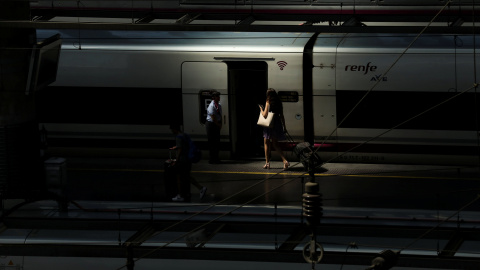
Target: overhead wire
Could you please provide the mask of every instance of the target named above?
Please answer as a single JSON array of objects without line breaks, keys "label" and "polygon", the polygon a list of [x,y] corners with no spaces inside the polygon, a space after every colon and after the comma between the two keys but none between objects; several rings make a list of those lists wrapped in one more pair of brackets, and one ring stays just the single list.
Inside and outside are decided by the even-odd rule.
[{"label": "overhead wire", "polygon": [[[254,198],[248,201],[234,209],[224,214],[193,230],[191,231],[195,231],[206,226],[207,225],[231,213],[252,202],[263,196],[280,188],[290,183],[307,174],[307,172],[303,174],[303,175],[295,177],[295,178],[290,180],[285,183]],[[425,113],[436,107],[437,107],[446,102],[447,102],[452,99],[459,95],[471,90],[474,87],[476,92],[477,88],[477,84],[476,84],[471,88],[470,88],[455,96],[437,105],[418,115],[407,120],[392,128],[388,131],[383,133],[378,136],[373,138],[365,143],[366,143],[381,136],[390,131],[400,126],[416,117],[420,116],[420,115]],[[222,203],[228,199],[254,187],[274,177],[273,175],[272,177],[265,179],[262,180],[257,183],[250,186],[238,192],[216,204],[211,206],[205,210],[204,211],[210,209],[218,204]],[[172,243],[184,237],[184,236],[189,234],[190,232],[187,233],[159,248],[161,248],[167,246]],[[189,218],[184,220],[177,223],[178,224],[182,223],[182,222],[194,217],[201,213],[201,212],[194,215],[193,215]],[[392,65],[382,77],[384,77],[390,70],[393,66],[394,65]],[[379,80],[370,91],[378,84],[380,80]],[[172,227],[168,227],[168,228],[163,231],[165,231],[171,228]],[[299,164],[300,163],[296,163],[293,167]],[[466,207],[463,207],[459,212],[460,211]],[[398,58],[397,60],[394,64],[399,60]],[[356,105],[357,107],[358,105],[361,101]],[[352,110],[349,114],[354,110],[352,108]],[[474,56],[474,60],[475,62],[475,58]],[[278,175],[277,173],[275,176]],[[475,50],[475,45],[474,48]],[[366,94],[364,97],[365,98]],[[153,250],[152,253],[154,252]]]},{"label": "overhead wire", "polygon": [[[476,46],[475,33],[474,34],[473,42],[474,58],[474,69],[473,67],[474,75],[474,82],[472,87],[468,88],[461,92],[420,113],[385,131],[361,144],[354,147],[343,153],[342,155],[351,151],[381,136],[416,118],[467,92],[475,88],[475,108],[477,105],[477,91],[478,85],[476,76]],[[410,247],[449,220],[480,199],[480,195],[477,195],[477,197],[462,207],[454,213],[442,221],[439,221],[437,225],[431,228],[410,243],[399,250],[400,252]],[[420,36],[435,19],[451,1],[448,1],[445,5],[422,31],[409,45],[387,70],[386,72],[382,74],[382,79],[386,75]],[[345,120],[377,85],[381,80],[380,78],[374,85],[359,101],[335,129],[322,143],[322,146],[328,138],[332,135]],[[477,141],[478,143],[478,130],[479,132],[478,123],[478,111],[476,111]],[[475,1],[473,1],[473,12],[475,5]],[[473,23],[475,26],[475,18],[473,18]],[[456,43],[455,45],[455,57],[456,55]],[[318,151],[320,147],[315,150]],[[475,27],[473,27],[474,31],[475,31]],[[476,146],[480,146],[480,142],[479,144]],[[479,162],[480,160],[480,154],[479,156]],[[334,158],[330,160],[336,159]]]},{"label": "overhead wire", "polygon": [[[307,175],[309,172],[305,172],[302,174],[298,175],[287,181],[282,183],[275,187],[270,189],[259,195],[241,204],[236,206],[232,209],[182,234],[174,239],[167,242],[161,246],[154,249],[140,256],[134,260],[136,262],[147,257],[155,252],[172,244],[194,232],[204,228],[208,225],[228,215],[268,194],[277,190]],[[248,190],[277,176],[286,170],[282,170],[277,173],[259,181],[231,195],[224,199],[209,206],[205,209],[193,214],[188,217],[169,226],[154,234],[157,235],[169,230],[211,209],[216,206],[221,204],[226,201]],[[472,202],[466,206],[462,207],[462,209],[451,216],[455,216],[459,212],[469,205],[474,204]],[[126,264],[116,269],[118,270],[123,269],[128,266]],[[449,220],[447,219],[442,222],[442,224]],[[301,163],[297,163],[292,166],[293,167]]]},{"label": "overhead wire", "polygon": [[[296,180],[296,177],[262,194],[255,197],[231,210],[226,212],[211,220],[198,226],[191,230],[166,243],[161,246],[150,251],[134,259],[134,262],[136,262],[144,258],[145,258],[161,249],[166,247],[171,244],[185,237],[193,232],[197,231],[218,220],[230,214],[263,196],[288,184]],[[431,228],[407,245],[399,249],[399,251],[403,251],[409,248],[446,222],[456,216],[465,209],[480,199],[480,194],[475,199],[466,204],[448,217],[441,221],[435,226]],[[365,246],[379,248],[386,248],[385,246],[371,245],[359,245],[361,246]],[[243,243],[265,243],[267,242],[253,241],[246,242],[240,242]],[[119,270],[124,269],[127,265],[126,264],[116,269]],[[171,228],[171,226],[162,231],[162,232]],[[426,250],[424,249],[414,249],[417,250]],[[301,242],[294,242],[298,244]],[[396,248],[394,247],[387,247],[390,248]],[[355,244],[356,248],[358,245]],[[347,248],[346,253],[348,250],[348,246]],[[191,216],[196,216],[196,214]]]},{"label": "overhead wire", "polygon": [[[301,177],[305,176],[308,172],[305,173],[261,194],[229,211],[205,223],[173,240],[137,259],[138,260],[147,256],[159,249],[167,246],[183,238],[192,232],[196,231],[221,218],[235,211],[265,195],[296,180]],[[225,199],[210,206],[205,209],[190,216],[185,219],[174,224],[157,233],[157,234],[161,233],[178,225],[226,201],[237,195],[238,195],[278,175],[276,174],[252,185],[226,198]],[[364,144],[369,142],[412,120],[417,117],[426,113],[460,95],[469,91],[473,88],[477,87],[476,83],[475,85],[448,99],[401,123],[384,132],[377,136],[367,140]],[[450,0],[445,5],[419,34],[415,38],[389,68],[383,73],[381,78],[385,77],[388,73],[425,31],[452,0]],[[380,78],[375,84],[359,101],[335,129],[322,143],[322,146],[328,139],[365,98],[382,80]],[[351,149],[351,151],[360,146],[358,146]],[[293,167],[299,164],[298,163],[291,166]],[[315,150],[318,151],[319,147]],[[125,266],[118,269],[124,268]]]},{"label": "overhead wire", "polygon": [[[319,147],[315,149],[315,153],[319,151],[326,142],[339,128],[346,120],[364,100],[377,86],[386,76],[391,70],[413,45],[423,34],[446,8],[453,0],[448,0],[445,4],[435,15],[423,29],[416,36],[402,52],[396,59],[386,70],[370,89],[369,89],[340,122],[326,138],[324,138]],[[404,124],[433,109],[446,102],[445,100],[439,104],[433,106],[433,107],[422,112],[416,116],[412,117],[405,121],[391,128],[386,131],[381,133],[354,147],[322,163],[324,164],[331,162],[361,146],[366,144],[380,137]],[[467,92],[474,88],[476,89],[478,85],[477,83],[474,83],[472,87],[462,92],[463,93]],[[449,98],[447,101],[451,100],[453,98]],[[318,167],[322,167],[319,164]],[[454,96],[457,97],[458,95]]]},{"label": "overhead wire", "polygon": [[370,92],[374,91],[373,90],[383,79],[398,62],[406,53],[426,30],[436,19],[443,11],[452,0],[449,0],[443,7],[434,17],[421,31],[414,39],[403,51],[396,59],[387,69],[371,88],[370,88],[349,112],[340,122],[336,127],[330,134],[322,143],[321,145],[323,145],[332,135],[345,121],[362,102]]},{"label": "overhead wire", "polygon": [[[140,260],[152,254],[162,248],[164,248],[173,243],[174,243],[190,234],[203,228],[217,220],[228,215],[258,199],[282,187],[291,183],[307,174],[306,172],[293,178],[283,183],[278,186],[267,191],[253,198],[229,211],[224,213],[213,219],[199,226],[164,244],[164,245],[153,250],[136,259],[135,261]],[[194,217],[199,215],[212,208],[240,194],[241,193],[277,176],[285,170],[283,170],[269,177],[251,185],[228,197],[221,201],[209,206],[205,209],[194,214],[172,225],[165,228],[161,231],[158,232],[154,235],[157,235],[170,229]],[[128,265],[124,265],[117,269],[122,269]]]},{"label": "overhead wire", "polygon": [[[159,247],[154,249],[139,257],[134,260],[135,262],[146,257],[163,248],[185,237],[193,232],[197,231],[218,220],[255,201],[260,198],[300,178],[301,177],[297,176],[253,198],[243,203],[211,220],[202,224],[172,240]],[[194,217],[199,215],[212,208],[253,187],[266,181],[273,177],[271,176],[256,183],[226,198],[221,201],[211,205],[205,209],[194,214],[180,221],[165,228],[161,231],[158,232],[154,235],[157,235],[170,229]],[[128,267],[126,264],[116,269],[118,270]],[[274,175],[275,176],[281,173],[280,172]]]},{"label": "overhead wire", "polygon": [[437,225],[431,228],[419,236],[411,242],[399,250],[400,252],[412,246],[420,240],[442,225],[444,223],[448,221],[452,218],[456,216],[465,209],[470,206],[476,202],[480,199],[480,195],[477,195],[477,197],[466,204],[459,209],[448,217],[439,222]]},{"label": "overhead wire", "polygon": [[[358,145],[327,161],[323,164],[330,162],[335,159],[352,151],[357,148],[382,136],[389,132],[422,115],[473,89],[475,93],[474,98],[474,105],[477,109],[477,89],[478,87],[476,69],[476,44],[475,27],[473,27],[473,42],[474,58],[473,63],[474,81],[473,86],[468,88],[461,92],[439,103],[412,117],[377,135]],[[406,53],[411,47],[440,14],[452,1],[450,0],[443,7],[422,30],[385,72],[383,73],[381,77],[363,96],[328,136],[324,139],[319,147],[315,150],[315,154],[325,143],[338,129],[341,125],[363,101],[366,97],[382,80],[386,75]],[[465,205],[449,217],[441,221],[439,221],[437,225],[428,230],[413,241],[411,243],[400,249],[400,252],[410,247],[443,224],[444,223],[449,220],[480,199],[480,194],[475,199]],[[473,110],[476,111],[475,118],[477,137],[477,146],[479,150],[480,148],[479,115],[478,110]],[[475,14],[474,10],[475,4],[474,0],[472,9],[473,13],[473,26],[475,26]],[[455,42],[455,58],[456,56],[456,48],[457,44]],[[456,71],[456,57],[455,59],[455,73]],[[480,151],[478,155],[480,165]],[[456,42],[456,36],[454,41]],[[457,91],[457,86],[455,90]]]},{"label": "overhead wire", "polygon": [[[213,220],[209,221],[208,225],[209,224],[214,221],[237,210],[242,207],[275,190],[299,178],[299,176],[285,183],[250,200],[227,213]],[[208,210],[216,205],[225,201],[230,198],[239,194],[270,179],[272,178],[268,178],[260,181],[234,194],[226,199],[222,200],[222,201],[211,206],[204,211]],[[378,80],[376,84],[372,87],[350,112],[342,121],[337,127],[336,130],[343,122],[363,100],[370,91],[372,91],[381,80]],[[385,76],[401,57],[401,55],[395,62],[381,77],[385,77]],[[391,130],[409,121],[415,117],[409,119],[394,127]],[[201,213],[201,212],[194,215],[184,220],[179,222],[178,224],[191,218]],[[375,139],[385,134],[386,132],[378,136],[373,138],[372,140]],[[172,241],[174,242],[179,239],[184,237],[184,235],[176,239]],[[195,231],[207,225],[203,225],[193,231]],[[471,87],[465,91],[461,93],[463,93],[472,89]],[[410,47],[416,40],[416,39],[408,46]],[[448,100],[438,105],[438,106],[448,101]],[[407,48],[402,55],[409,49]],[[308,173],[304,173],[302,176],[306,175]],[[330,137],[335,131],[328,136]],[[448,1],[447,5],[448,4],[452,1]],[[165,245],[166,247],[170,242]],[[432,108],[426,111],[434,109]],[[321,143],[323,145],[325,141]],[[476,88],[476,84],[474,87]],[[370,140],[366,142],[372,141]],[[294,164],[296,165],[300,163]],[[417,38],[421,35],[420,34]],[[189,233],[185,234],[186,235]]]},{"label": "overhead wire", "polygon": [[[384,77],[387,72],[388,74],[389,69],[390,70],[389,68],[386,73],[383,73],[385,74],[383,75]],[[397,127],[401,125],[402,124],[403,124],[402,122],[401,124],[396,126]],[[380,136],[384,134],[382,134],[376,137],[375,138],[379,137]],[[378,84],[380,80],[376,83]],[[412,120],[410,119],[406,121]],[[359,104],[361,102],[360,100]],[[373,89],[375,86],[372,88]],[[396,127],[392,128],[393,129]],[[449,2],[451,2],[450,0]],[[447,2],[447,4],[448,4],[448,3]],[[407,49],[408,49],[408,48],[407,47]],[[394,62],[394,64],[395,64],[395,63]],[[392,66],[393,66],[393,65],[392,64]],[[358,105],[358,104],[357,103],[357,105]],[[338,127],[337,126],[337,128],[338,128]],[[333,134],[333,133],[332,132],[332,134]],[[323,143],[322,142],[322,144],[323,144]]]},{"label": "overhead wire", "polygon": [[331,159],[330,160],[325,163],[327,163],[333,160],[354,150],[374,140],[375,140],[384,135],[411,121],[440,106],[450,101],[463,94],[468,92],[473,89],[476,89],[478,85],[476,82],[473,86],[468,88],[461,92],[460,92],[453,96],[435,105],[404,121],[375,136],[347,150],[340,155]]}]

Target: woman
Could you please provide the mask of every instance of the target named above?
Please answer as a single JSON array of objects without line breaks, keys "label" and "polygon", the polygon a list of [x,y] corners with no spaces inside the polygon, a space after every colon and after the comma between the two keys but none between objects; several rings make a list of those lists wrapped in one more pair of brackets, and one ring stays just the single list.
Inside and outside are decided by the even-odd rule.
[{"label": "woman", "polygon": [[290,166],[284,155],[282,150],[278,146],[278,141],[286,139],[285,135],[286,131],[285,121],[283,113],[283,107],[282,103],[274,89],[269,88],[266,93],[266,102],[264,110],[261,105],[259,106],[262,114],[266,119],[269,111],[273,112],[274,116],[272,121],[274,122],[272,128],[264,127],[263,133],[264,141],[264,146],[266,163],[263,168],[266,169],[270,169],[271,147],[273,146],[279,154],[282,159],[284,165],[283,168],[286,169]]}]

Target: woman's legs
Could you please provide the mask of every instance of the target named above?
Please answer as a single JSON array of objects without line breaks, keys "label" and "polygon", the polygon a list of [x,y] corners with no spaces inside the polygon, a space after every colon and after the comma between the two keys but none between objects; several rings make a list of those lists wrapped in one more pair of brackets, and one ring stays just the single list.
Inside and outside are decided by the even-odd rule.
[{"label": "woman's legs", "polygon": [[264,138],[264,146],[265,154],[266,164],[263,168],[269,168],[269,165],[271,157],[271,153],[272,147],[275,149],[280,156],[284,164],[284,169],[287,169],[289,165],[290,165],[281,149],[278,145],[278,140],[274,138],[270,139],[268,139]]},{"label": "woman's legs", "polygon": [[271,144],[270,139],[264,138],[264,146],[265,156],[266,164],[269,164],[270,160],[271,150]]},{"label": "woman's legs", "polygon": [[279,146],[278,145],[278,140],[274,138],[272,140],[272,144],[275,149],[280,156],[284,164],[288,166],[284,166],[284,168],[288,167],[289,164],[283,153],[283,152]]}]

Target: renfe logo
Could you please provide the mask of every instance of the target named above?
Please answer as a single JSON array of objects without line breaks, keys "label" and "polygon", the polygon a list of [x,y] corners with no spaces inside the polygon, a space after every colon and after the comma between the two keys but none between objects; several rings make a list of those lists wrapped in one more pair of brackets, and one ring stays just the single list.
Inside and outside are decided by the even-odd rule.
[{"label": "renfe logo", "polygon": [[364,75],[368,73],[369,71],[374,72],[376,71],[377,67],[378,66],[371,65],[370,66],[371,62],[368,62],[366,66],[364,65],[346,65],[345,67],[345,71],[350,71],[357,72],[355,71],[364,72]]}]

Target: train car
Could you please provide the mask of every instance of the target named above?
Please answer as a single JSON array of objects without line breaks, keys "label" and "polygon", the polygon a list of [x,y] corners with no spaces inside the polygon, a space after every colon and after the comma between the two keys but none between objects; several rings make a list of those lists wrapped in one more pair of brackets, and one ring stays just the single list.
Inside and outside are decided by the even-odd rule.
[{"label": "train car", "polygon": [[331,39],[317,38],[313,53],[313,122],[315,138],[319,141],[326,137],[338,146],[338,160],[357,162],[418,163],[467,164],[478,164],[478,110],[476,85],[476,60],[474,36],[440,35],[424,35],[417,38],[417,35],[349,34]]},{"label": "train car", "polygon": [[266,88],[275,88],[283,100],[287,129],[295,141],[308,141],[316,144],[323,159],[327,162],[349,162],[431,164],[478,164],[479,154],[478,109],[476,87],[476,50],[473,36],[444,35],[383,34],[250,33],[244,32],[175,32],[64,30],[38,30],[39,40],[60,32],[62,39],[62,47],[56,83],[36,93],[40,125],[48,130],[50,149],[117,149],[130,150],[147,149],[157,153],[171,144],[172,140],[168,125],[173,122],[181,123],[202,149],[206,150],[205,111],[210,99],[207,92],[214,90],[221,92],[224,127],[221,132],[222,153],[229,157],[248,157],[258,153],[263,145],[262,130],[255,124],[259,112],[257,104],[264,104]]}]

